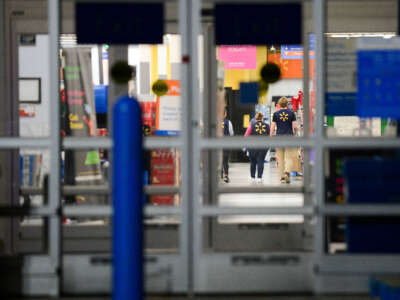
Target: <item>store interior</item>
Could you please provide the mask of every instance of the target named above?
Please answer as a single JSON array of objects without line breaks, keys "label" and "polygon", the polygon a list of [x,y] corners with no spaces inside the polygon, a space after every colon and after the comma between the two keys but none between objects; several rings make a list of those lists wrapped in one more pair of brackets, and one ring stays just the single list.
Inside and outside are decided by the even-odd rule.
[{"label": "store interior", "polygon": [[[206,97],[205,82],[210,74],[204,67],[205,44],[201,35],[198,40],[200,108],[200,122],[201,134],[223,138],[222,128],[223,110],[227,111],[227,117],[232,123],[234,136],[243,136],[258,111],[263,113],[265,123],[270,124],[279,99],[285,96],[289,101],[289,107],[296,115],[298,127],[297,136],[305,136],[304,127],[309,129],[308,135],[313,135],[314,92],[315,88],[313,35],[309,35],[308,95],[304,95],[304,70],[303,49],[301,45],[261,45],[217,46],[215,55],[217,88],[217,102],[210,105]],[[62,136],[109,136],[110,118],[110,100],[107,95],[110,80],[109,45],[77,45],[75,35],[62,35],[60,39],[62,49],[60,55],[61,60]],[[182,108],[180,97],[180,37],[175,34],[165,34],[161,45],[131,45],[127,47],[129,64],[132,68],[132,78],[128,85],[128,93],[139,100],[142,110],[143,136],[178,136],[180,131]],[[49,134],[48,62],[47,58],[49,35],[37,34],[34,45],[19,44],[18,51],[20,85],[19,89],[21,97],[25,97],[20,103],[19,133],[21,137],[43,137]],[[287,186],[279,177],[279,162],[274,148],[269,148],[265,158],[263,181],[255,183],[250,178],[249,149],[226,149],[229,153],[229,182],[223,181],[222,170],[222,151],[204,151],[199,171],[205,181],[211,166],[206,157],[215,156],[213,169],[216,187],[273,187]],[[208,198],[205,192],[201,198],[202,203],[231,207],[250,206],[275,206],[302,207],[306,201],[302,188],[305,167],[312,169],[314,163],[313,150],[298,148],[290,175],[290,187],[300,187],[299,193],[251,193],[221,194],[214,200]],[[89,150],[63,151],[63,184],[68,185],[108,185],[111,171],[110,156],[106,150]],[[362,118],[344,113],[335,113],[324,117],[327,137],[385,137],[398,135],[396,121],[382,118]],[[144,185],[159,185],[180,186],[180,152],[176,149],[153,149],[144,152]],[[343,203],[345,198],[341,168],[346,157],[394,157],[396,153],[389,151],[364,150],[366,151],[331,150],[326,154],[327,173],[327,203]],[[269,225],[287,229],[286,237],[290,240],[293,233],[312,225],[312,220],[301,215],[221,216],[209,222],[221,226],[258,226],[264,231]],[[49,156],[46,151],[25,149],[20,151],[20,183],[22,189],[42,188],[46,181],[46,175],[49,171]],[[281,75],[277,82],[269,84],[268,89],[258,93],[257,99],[246,99],[240,85],[260,81],[261,68],[268,63],[275,63],[280,67]],[[329,232],[328,250],[331,254],[346,250],[345,219],[332,217],[328,222]],[[103,195],[75,195],[63,197],[63,205],[81,205],[110,204],[110,197]],[[143,200],[146,205],[157,205],[178,206],[181,202],[180,195],[146,195]],[[64,226],[109,226],[109,218],[63,218]],[[179,226],[179,217],[149,217],[144,222],[149,226]],[[291,242],[278,244],[271,250],[310,249],[310,244],[292,238]],[[44,195],[22,195],[19,204],[29,206],[41,206],[44,202]],[[347,43],[353,40],[353,35],[343,36],[328,35],[327,40],[333,43]],[[21,225],[25,227],[42,226],[41,218],[29,217],[22,220]],[[167,83],[168,91],[162,95],[156,95],[155,82]],[[211,133],[211,113],[217,121],[217,129]],[[337,71],[334,61],[328,63],[328,70]],[[390,35],[370,35],[374,39],[390,38]],[[308,101],[308,120],[304,112],[304,101]],[[347,89],[357,90],[356,82],[352,82]],[[260,249],[269,249],[270,243],[266,242]],[[222,241],[219,249],[225,250]]]}]

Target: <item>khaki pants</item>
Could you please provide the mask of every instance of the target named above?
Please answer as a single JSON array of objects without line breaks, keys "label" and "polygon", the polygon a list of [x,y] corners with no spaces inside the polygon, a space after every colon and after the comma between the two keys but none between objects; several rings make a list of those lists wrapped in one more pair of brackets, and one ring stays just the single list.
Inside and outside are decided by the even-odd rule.
[{"label": "khaki pants", "polygon": [[280,175],[281,179],[284,175],[287,171],[289,173],[297,169],[296,162],[298,150],[297,148],[278,148],[277,147],[276,152],[278,159],[278,163]]}]

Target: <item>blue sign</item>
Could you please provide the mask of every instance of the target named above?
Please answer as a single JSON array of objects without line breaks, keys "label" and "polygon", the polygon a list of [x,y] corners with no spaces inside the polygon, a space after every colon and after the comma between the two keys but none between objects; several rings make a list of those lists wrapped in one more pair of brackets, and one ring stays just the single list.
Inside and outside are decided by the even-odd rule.
[{"label": "blue sign", "polygon": [[96,113],[107,113],[108,107],[108,100],[107,102],[108,94],[108,86],[106,85],[95,85],[94,87],[94,91],[95,105]]},{"label": "blue sign", "polygon": [[180,131],[174,130],[156,130],[155,133],[155,135],[160,136],[178,136],[180,133]]},{"label": "blue sign", "polygon": [[350,116],[355,115],[356,107],[357,93],[350,93],[352,92],[344,93],[335,93],[326,93],[325,108],[325,114],[329,116]]},{"label": "blue sign", "polygon": [[358,76],[358,89],[356,111],[358,116],[365,117],[400,118],[400,50],[396,49],[390,49],[388,50],[361,50],[357,52]]},{"label": "blue sign", "polygon": [[316,43],[315,34],[311,33],[310,35],[309,33],[309,50],[311,51],[315,51],[316,47]]},{"label": "blue sign", "polygon": [[[303,59],[303,49],[302,45],[282,45],[281,48],[281,59]],[[313,51],[310,54],[309,58],[314,58],[315,56],[315,34],[309,34],[309,51]]]},{"label": "blue sign", "polygon": [[301,4],[295,3],[288,4],[215,4],[215,15],[216,45],[255,45],[278,44],[301,44],[302,40],[302,9]]},{"label": "blue sign", "polygon": [[258,102],[258,93],[259,91],[258,82],[251,82],[247,83],[241,82],[240,85],[240,103],[245,104],[257,104]]},{"label": "blue sign", "polygon": [[303,59],[303,47],[300,45],[292,45],[294,46],[286,45],[282,45],[281,48],[281,59]]},{"label": "blue sign", "polygon": [[76,31],[78,44],[163,44],[164,22],[164,8],[163,3],[96,3],[77,3],[75,15],[76,17]]}]

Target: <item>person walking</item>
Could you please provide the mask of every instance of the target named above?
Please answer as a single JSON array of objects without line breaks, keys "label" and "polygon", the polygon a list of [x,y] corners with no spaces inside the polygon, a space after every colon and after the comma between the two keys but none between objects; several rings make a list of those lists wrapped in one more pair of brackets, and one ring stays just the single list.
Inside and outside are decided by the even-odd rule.
[{"label": "person walking", "polygon": [[[230,150],[224,149],[223,151],[222,160],[221,177],[224,181],[224,182],[228,183],[230,182],[229,175],[229,162]],[[233,136],[234,134],[233,127],[231,122],[227,117],[227,110],[225,107],[224,114],[224,118],[222,122],[222,128],[224,137],[225,136]]]},{"label": "person walking", "polygon": [[[274,113],[271,126],[271,136],[275,135],[280,136],[292,136],[297,134],[297,124],[296,117],[293,111],[288,108],[288,99],[285,97],[281,97],[278,102],[280,109]],[[279,170],[281,183],[290,183],[290,173],[293,168],[294,159],[297,154],[297,148],[277,148],[276,151],[278,159]]]},{"label": "person walking", "polygon": [[[261,183],[263,175],[264,167],[264,163],[265,159],[268,149],[249,149],[250,165],[250,174],[252,182],[256,182],[255,176],[257,170],[257,182]],[[269,136],[270,132],[270,128],[268,124],[264,122],[264,118],[262,112],[257,112],[254,121],[252,120],[249,126],[246,131],[245,136]]]}]

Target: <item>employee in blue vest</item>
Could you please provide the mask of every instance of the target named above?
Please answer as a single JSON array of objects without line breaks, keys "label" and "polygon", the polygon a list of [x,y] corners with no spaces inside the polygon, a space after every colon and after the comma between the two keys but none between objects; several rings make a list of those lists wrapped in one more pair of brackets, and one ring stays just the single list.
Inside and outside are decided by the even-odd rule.
[{"label": "employee in blue vest", "polygon": [[[281,97],[278,102],[280,109],[274,113],[271,126],[271,135],[284,136],[292,136],[297,134],[297,124],[296,117],[293,111],[288,108],[288,99],[284,97]],[[297,154],[297,148],[280,148],[276,149],[278,161],[281,183],[290,183],[290,173],[293,169],[293,165],[295,157]]]},{"label": "employee in blue vest", "polygon": [[[249,149],[250,165],[250,171],[251,181],[254,182],[256,181],[256,169],[257,171],[257,182],[262,183],[262,179],[263,175],[265,158],[267,153],[268,149]],[[265,123],[263,114],[261,112],[257,112],[254,119],[250,123],[250,125],[245,132],[245,136],[265,136],[269,137],[270,129],[269,124]]]},{"label": "employee in blue vest", "polygon": [[[221,173],[221,177],[224,181],[224,182],[228,183],[230,182],[229,175],[229,160],[230,150],[224,149],[223,151],[222,164]],[[227,110],[225,107],[224,114],[224,118],[222,122],[222,127],[223,135],[226,136],[233,136],[234,134],[233,127],[231,122],[227,117]]]}]

